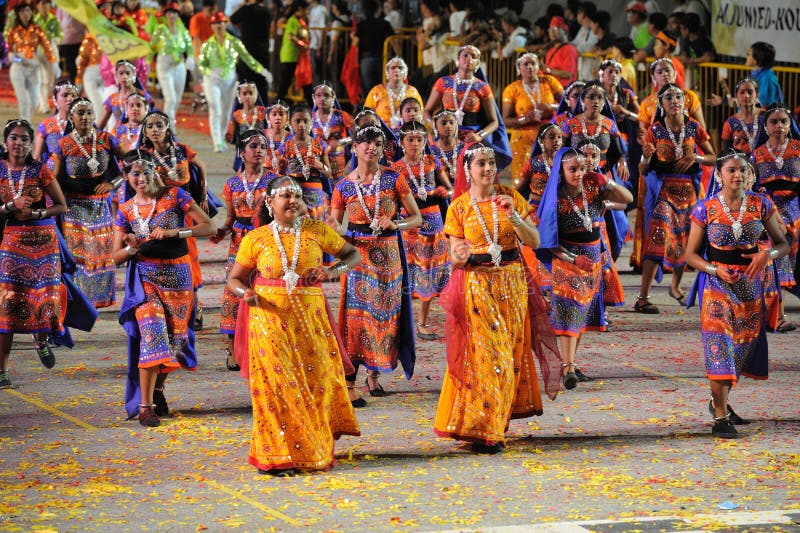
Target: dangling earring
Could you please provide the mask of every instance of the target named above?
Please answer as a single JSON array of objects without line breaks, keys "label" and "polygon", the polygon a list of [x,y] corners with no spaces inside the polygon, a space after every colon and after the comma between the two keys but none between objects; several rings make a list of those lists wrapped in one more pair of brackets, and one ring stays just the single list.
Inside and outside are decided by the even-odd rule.
[{"label": "dangling earring", "polygon": [[271,218],[274,218],[273,213],[272,207],[268,205],[267,206],[268,213]]},{"label": "dangling earring", "polygon": [[722,186],[722,182],[721,177],[718,170],[715,170],[714,175],[714,179],[717,184],[721,189]]},{"label": "dangling earring", "polygon": [[464,167],[465,177],[466,182],[469,183],[471,182],[471,177],[469,173],[469,165],[466,163],[464,163]]}]

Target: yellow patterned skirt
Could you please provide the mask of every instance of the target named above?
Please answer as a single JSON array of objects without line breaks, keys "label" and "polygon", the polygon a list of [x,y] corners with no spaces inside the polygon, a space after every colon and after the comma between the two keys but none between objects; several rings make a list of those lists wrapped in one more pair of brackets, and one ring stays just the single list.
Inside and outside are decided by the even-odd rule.
[{"label": "yellow patterned skirt", "polygon": [[[490,445],[505,442],[505,433],[510,419],[542,414],[542,401],[531,345],[527,298],[522,297],[528,290],[521,261],[498,267],[476,267],[467,271],[464,285],[469,337],[462,369],[452,373],[450,367],[445,375],[433,429],[439,436]],[[453,374],[461,374],[460,379]]]},{"label": "yellow patterned skirt", "polygon": [[250,306],[248,337],[250,382],[253,411],[253,430],[248,462],[262,470],[294,468],[300,470],[325,470],[332,467],[334,458],[334,441],[342,435],[360,435],[358,424],[348,396],[339,348],[326,312],[324,296],[321,287],[299,286],[289,296],[282,283],[265,283],[254,287],[259,299],[258,306]]}]

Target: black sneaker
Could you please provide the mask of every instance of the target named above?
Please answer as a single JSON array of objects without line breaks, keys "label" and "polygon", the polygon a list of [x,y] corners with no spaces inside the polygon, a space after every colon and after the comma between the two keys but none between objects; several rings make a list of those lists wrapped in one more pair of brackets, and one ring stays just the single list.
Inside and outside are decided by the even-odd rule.
[{"label": "black sneaker", "polygon": [[729,439],[734,439],[739,437],[739,434],[735,427],[731,422],[728,416],[721,419],[716,419],[712,431],[712,435],[718,438]]},{"label": "black sneaker", "polygon": [[55,366],[56,360],[54,355],[48,343],[46,341],[40,344],[35,342],[34,345],[36,349],[37,354],[39,357],[40,361],[44,367],[50,369]]}]

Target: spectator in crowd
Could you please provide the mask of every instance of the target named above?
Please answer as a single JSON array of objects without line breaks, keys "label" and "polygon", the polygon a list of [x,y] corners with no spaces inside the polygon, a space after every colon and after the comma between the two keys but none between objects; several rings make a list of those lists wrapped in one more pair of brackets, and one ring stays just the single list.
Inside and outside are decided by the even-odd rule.
[{"label": "spectator in crowd", "polygon": [[680,27],[683,25],[684,13],[671,13],[667,18],[666,30],[672,34],[678,36],[678,42],[676,48],[676,53],[679,53],[688,46],[688,42],[680,34]]},{"label": "spectator in crowd", "polygon": [[[324,66],[322,53],[324,33],[323,30],[309,29],[310,39],[309,49],[312,63],[313,86],[316,86],[323,78],[323,70]],[[309,5],[308,22],[309,28],[316,28],[327,27],[328,23],[327,18],[328,9],[318,0],[310,0]]]},{"label": "spectator in crowd", "polygon": [[622,77],[630,86],[635,91],[636,89],[636,69],[633,57],[635,56],[634,52],[636,52],[633,42],[629,37],[618,37],[614,42],[611,48],[611,55],[613,59],[619,62],[622,66]]},{"label": "spectator in crowd", "polygon": [[77,73],[76,62],[81,44],[86,33],[86,27],[63,10],[59,8],[56,13],[63,32],[63,38],[59,47],[59,55],[61,59],[64,70],[64,75],[69,77],[70,80],[74,81]]},{"label": "spectator in crowd", "polygon": [[[515,56],[517,50],[525,47],[527,36],[527,32],[525,28],[520,25],[519,17],[512,11],[506,11],[501,18],[501,22],[502,34],[496,45],[498,54],[501,58],[509,58]],[[502,41],[502,35],[506,35],[507,39]]]},{"label": "spectator in crowd", "polygon": [[534,22],[532,30],[528,35],[528,39],[526,45],[527,48],[532,51],[541,50],[542,47],[547,44],[549,40],[548,35],[549,19],[545,16],[539,18]]},{"label": "spectator in crowd", "polygon": [[[328,32],[329,41],[326,62],[333,73],[340,73],[343,61],[347,50],[344,49],[343,42],[341,38],[344,32],[340,30],[335,30]],[[351,14],[347,6],[346,0],[333,0],[330,7],[330,12],[331,18],[330,22],[331,27],[349,27],[352,25]],[[345,93],[338,76],[332,76],[336,93]]]},{"label": "spectator in crowd", "polygon": [[657,58],[666,58],[670,59],[676,73],[676,77],[675,81],[681,88],[685,88],[685,68],[681,61],[675,55],[675,51],[677,43],[677,36],[667,31],[662,31],[657,34],[654,49],[654,56]]},{"label": "spectator in crowd", "polygon": [[598,10],[591,22],[592,33],[598,38],[597,42],[593,51],[598,56],[604,56],[608,55],[616,39],[616,35],[610,31],[611,16],[609,12],[604,10]]},{"label": "spectator in crowd", "polygon": [[780,84],[775,73],[772,69],[775,63],[775,49],[773,45],[763,42],[757,42],[752,44],[747,53],[745,65],[752,69],[750,77],[758,82],[759,90],[758,94],[760,103],[765,107],[774,103],[783,102],[784,98]]},{"label": "spectator in crowd", "polygon": [[435,0],[423,0],[420,4],[420,10],[422,18],[421,26],[417,31],[417,40],[418,48],[422,50],[423,64],[431,66],[434,72],[441,70],[448,62],[450,58],[442,53],[442,43],[446,30],[442,20],[438,5]]},{"label": "spectator in crowd", "polygon": [[[241,40],[249,54],[268,69],[270,64],[269,42],[266,36],[266,30],[271,26],[271,15],[268,8],[264,5],[263,0],[247,0],[231,15],[230,22],[239,28]],[[250,69],[240,58],[236,65],[237,76],[239,80],[246,80],[255,84],[262,103],[266,103],[268,99],[268,85],[265,78]]]},{"label": "spectator in crowd", "polygon": [[567,0],[565,7],[563,11],[563,15],[568,26],[568,37],[571,42],[576,36],[581,27],[577,19],[578,14],[581,4],[581,0]]},{"label": "spectator in crowd", "polygon": [[451,0],[449,3],[449,7],[451,12],[449,16],[449,30],[451,38],[459,38],[465,34],[467,29],[467,19],[468,11],[466,8],[464,0]]},{"label": "spectator in crowd", "polygon": [[699,16],[703,27],[709,28],[709,14],[703,4],[698,0],[672,0],[673,9],[672,13],[682,13],[684,14],[693,13]]},{"label": "spectator in crowd", "polygon": [[648,14],[644,2],[635,2],[626,8],[626,19],[631,26],[630,37],[638,50],[648,45],[650,38],[648,31]]},{"label": "spectator in crowd", "polygon": [[667,27],[667,17],[662,13],[653,13],[648,16],[647,31],[650,39],[647,45],[643,48],[636,50],[632,57],[634,63],[642,62],[648,57],[652,57],[655,40],[656,35]]},{"label": "spectator in crowd", "polygon": [[358,46],[359,52],[359,60],[361,75],[362,87],[372,87],[382,82],[381,73],[384,39],[394,34],[394,30],[386,20],[380,17],[380,9],[376,0],[363,0],[362,5],[366,18],[358,23],[356,28],[354,44]]},{"label": "spectator in crowd", "polygon": [[[591,26],[591,22],[596,16],[597,8],[593,2],[583,2],[578,10],[577,20],[581,26],[575,38],[570,41],[579,55],[582,54],[592,52],[597,42],[597,37],[592,33]],[[593,71],[596,64],[594,58],[588,57],[578,57],[577,64],[577,75],[578,79],[585,80],[593,79],[596,75]]]},{"label": "spectator in crowd", "polygon": [[398,7],[395,0],[385,0],[383,3],[383,12],[385,20],[391,25],[394,31],[396,31],[403,27],[404,22],[402,13]]},{"label": "spectator in crowd", "polygon": [[[294,79],[295,70],[297,66],[303,42],[298,34],[305,23],[308,13],[308,3],[304,0],[295,0],[288,8],[286,25],[284,29],[280,51],[280,61],[281,65],[278,95],[279,100],[285,100]],[[311,102],[311,84],[303,86],[304,98],[307,102]]]},{"label": "spectator in crowd", "polygon": [[180,11],[179,16],[180,19],[185,28],[190,28],[191,23],[191,19],[195,12],[195,6],[191,0],[182,0],[178,2]]},{"label": "spectator in crowd", "polygon": [[571,43],[567,42],[567,36],[568,26],[562,17],[552,17],[548,32],[551,42],[545,53],[545,66],[544,73],[554,75],[565,87],[577,78],[578,55],[578,51]]}]

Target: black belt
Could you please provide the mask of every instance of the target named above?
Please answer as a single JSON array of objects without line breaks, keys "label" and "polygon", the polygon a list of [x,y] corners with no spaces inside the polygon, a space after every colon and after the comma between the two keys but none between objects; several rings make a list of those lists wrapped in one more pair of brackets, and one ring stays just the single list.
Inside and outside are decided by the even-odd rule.
[{"label": "black belt", "polygon": [[[373,228],[368,224],[360,224],[348,223],[347,232],[356,232],[364,234],[373,234]],[[381,230],[380,236],[389,236],[396,235],[396,231],[392,230]]]},{"label": "black belt", "polygon": [[[467,261],[467,265],[472,266],[476,266],[494,264],[491,255],[487,253],[482,254],[471,254]],[[501,263],[506,263],[518,260],[520,256],[519,249],[516,248],[508,250],[504,250],[501,254]]]},{"label": "black belt", "polygon": [[431,196],[429,192],[429,194],[425,200],[415,199],[417,205],[420,210],[430,207],[435,206],[440,206],[444,199],[439,197]]},{"label": "black belt", "polygon": [[253,223],[252,218],[248,217],[235,217],[235,222],[241,225],[246,226],[252,227]]},{"label": "black belt", "polygon": [[707,257],[708,261],[732,265],[750,265],[751,260],[742,256],[742,254],[749,254],[756,253],[760,250],[756,247],[746,249],[722,250],[709,246],[707,252]]},{"label": "black belt", "polygon": [[800,183],[795,182],[787,180],[779,179],[760,184],[759,186],[765,189],[770,192],[777,191],[783,191],[800,192]]},{"label": "black belt", "polygon": [[140,249],[140,253],[144,256],[153,258],[166,259],[176,259],[188,254],[188,245],[185,239],[179,239],[178,236],[164,239],[148,241],[143,244]]},{"label": "black belt", "polygon": [[559,237],[567,241],[577,243],[588,243],[596,241],[600,238],[600,232],[598,228],[594,228],[589,232],[563,233],[559,233]]}]

